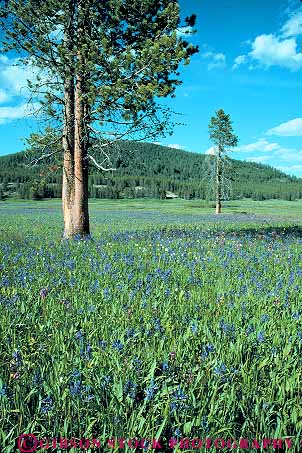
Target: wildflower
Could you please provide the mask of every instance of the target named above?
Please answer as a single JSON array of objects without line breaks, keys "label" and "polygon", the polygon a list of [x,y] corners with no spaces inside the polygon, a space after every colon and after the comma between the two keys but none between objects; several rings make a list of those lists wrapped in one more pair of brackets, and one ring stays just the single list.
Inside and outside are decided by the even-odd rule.
[{"label": "wildflower", "polygon": [[103,375],[101,386],[103,389],[107,389],[111,381],[111,376],[107,375],[105,375],[104,377]]},{"label": "wildflower", "polygon": [[179,386],[178,389],[173,393],[173,397],[176,401],[177,400],[183,401],[187,399],[187,396]]},{"label": "wildflower", "polygon": [[174,360],[176,356],[176,352],[174,351],[173,351],[169,353],[170,359],[173,360]]},{"label": "wildflower", "polygon": [[124,346],[121,342],[120,340],[116,340],[116,341],[112,343],[112,348],[118,350],[116,351],[121,352],[123,350]]},{"label": "wildflower", "polygon": [[174,433],[175,437],[179,438],[180,436],[181,438],[181,432],[179,428],[176,428],[175,432]]},{"label": "wildflower", "polygon": [[102,339],[101,338],[98,342],[99,347],[103,350],[105,350],[106,346],[107,346],[107,342]]},{"label": "wildflower", "polygon": [[83,388],[81,392],[81,397],[84,402],[88,402],[94,399],[94,395],[90,393],[91,388],[92,387],[88,385]]},{"label": "wildflower", "polygon": [[222,375],[226,373],[227,369],[225,364],[223,363],[219,366],[215,367],[214,372],[214,374],[218,375]]},{"label": "wildflower", "polygon": [[226,323],[223,318],[220,322],[220,328],[223,332],[224,333],[233,340],[235,340],[235,327],[233,324],[229,323]]},{"label": "wildflower", "polygon": [[260,343],[264,342],[265,340],[265,336],[262,330],[258,335],[257,337],[257,341]]},{"label": "wildflower", "polygon": [[22,356],[19,350],[17,350],[13,352],[12,356],[15,362],[16,366],[20,366],[21,365],[23,360],[22,361]]},{"label": "wildflower", "polygon": [[260,321],[263,323],[268,322],[269,320],[269,315],[265,314],[263,314],[262,316],[261,314]]},{"label": "wildflower", "polygon": [[36,371],[33,378],[33,385],[37,387],[40,387],[41,386],[43,381],[42,382],[42,378],[40,372],[41,371]]},{"label": "wildflower", "polygon": [[92,357],[92,348],[90,344],[88,344],[85,349],[81,350],[81,356],[86,360],[90,360]]},{"label": "wildflower", "polygon": [[14,373],[10,376],[14,379],[19,379],[20,377],[20,375],[17,371],[16,373]]},{"label": "wildflower", "polygon": [[247,336],[251,334],[255,330],[253,325],[251,323],[246,330],[246,334]]},{"label": "wildflower", "polygon": [[296,312],[292,314],[292,316],[294,320],[299,320],[300,318],[300,313],[298,312]]},{"label": "wildflower", "polygon": [[209,427],[208,418],[205,416],[204,415],[201,421],[201,426],[207,434],[208,430],[209,432]]},{"label": "wildflower", "polygon": [[5,384],[3,384],[1,389],[0,390],[0,398],[6,396],[7,394],[7,385]]},{"label": "wildflower", "polygon": [[150,385],[146,390],[146,395],[145,400],[149,401],[153,399],[154,395],[158,389],[154,382],[154,379],[152,379]]},{"label": "wildflower", "polygon": [[40,297],[43,299],[45,299],[48,293],[49,293],[49,289],[47,288],[42,288],[40,291]]},{"label": "wildflower", "polygon": [[208,357],[210,353],[214,352],[215,349],[213,345],[208,343],[204,347],[203,345],[203,350],[200,356],[201,356],[201,359],[204,360]]},{"label": "wildflower", "polygon": [[79,330],[75,335],[76,339],[82,339],[83,338],[83,334],[81,330]]},{"label": "wildflower", "polygon": [[198,327],[194,324],[191,325],[191,330],[194,336],[195,334],[196,336],[197,330],[198,332]]},{"label": "wildflower", "polygon": [[137,384],[130,380],[128,380],[125,385],[124,388],[124,394],[132,399],[135,399],[136,393]]},{"label": "wildflower", "polygon": [[165,372],[169,370],[169,367],[168,362],[164,361],[162,364],[162,370]]},{"label": "wildflower", "polygon": [[137,372],[141,371],[141,368],[142,362],[138,357],[134,357],[133,361],[132,359],[132,364],[134,368],[135,368]]},{"label": "wildflower", "polygon": [[46,414],[52,410],[53,410],[53,402],[51,397],[46,397],[41,403],[41,412],[45,414]]},{"label": "wildflower", "polygon": [[127,330],[126,334],[126,338],[130,338],[134,336],[135,334],[135,329],[133,328],[131,328]]}]

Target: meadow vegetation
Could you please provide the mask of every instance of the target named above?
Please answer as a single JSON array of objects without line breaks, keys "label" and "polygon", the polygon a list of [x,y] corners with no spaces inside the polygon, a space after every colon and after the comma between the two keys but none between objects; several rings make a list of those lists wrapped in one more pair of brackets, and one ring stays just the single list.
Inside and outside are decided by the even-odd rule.
[{"label": "meadow vegetation", "polygon": [[298,437],[302,429],[300,395],[302,332],[301,290],[302,280],[301,249],[302,241],[301,202],[253,202],[249,200],[227,203],[220,218],[200,202],[180,201],[91,201],[92,239],[68,241],[61,238],[63,224],[59,200],[40,202],[0,202],[0,323],[1,327],[0,390],[0,444],[6,453],[15,451],[15,440],[22,432],[30,432],[42,437],[74,436],[96,437],[105,440],[112,437],[137,438],[221,437],[226,438]]}]

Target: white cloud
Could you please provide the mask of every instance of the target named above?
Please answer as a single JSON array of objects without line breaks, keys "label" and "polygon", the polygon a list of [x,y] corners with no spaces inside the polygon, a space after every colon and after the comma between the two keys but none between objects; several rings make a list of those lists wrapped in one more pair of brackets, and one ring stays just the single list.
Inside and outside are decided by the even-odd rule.
[{"label": "white cloud", "polygon": [[1,84],[6,87],[6,88],[12,96],[20,96],[24,97],[28,96],[28,87],[27,80],[32,80],[37,76],[38,70],[32,66],[27,66],[19,65],[17,60],[7,60],[4,64],[0,70],[0,76]]},{"label": "white cloud", "polygon": [[246,63],[247,58],[246,55],[241,55],[237,57],[236,57],[234,61],[233,69],[235,69],[241,65],[245,63]]},{"label": "white cloud", "polygon": [[205,153],[207,155],[215,155],[216,153],[216,148],[214,147],[212,147],[208,149]]},{"label": "white cloud", "polygon": [[274,34],[262,34],[256,37],[253,41],[248,43],[251,47],[251,51],[246,55],[239,55],[234,61],[233,69],[237,68],[244,63],[250,62],[249,69],[251,70],[255,68],[253,62],[268,68],[274,66],[286,68],[292,71],[296,71],[302,69],[302,54],[298,49],[298,39],[302,34],[302,12],[300,11],[292,15],[283,26],[279,32]]},{"label": "white cloud", "polygon": [[263,65],[268,67],[275,66],[279,66],[287,68],[293,71],[295,71],[302,68],[302,54],[297,52],[297,41],[293,38],[287,39],[283,39],[272,34],[266,35],[264,34],[256,38],[252,45],[252,50],[249,55],[253,59]]},{"label": "white cloud", "polygon": [[212,51],[208,51],[202,54],[201,53],[201,57],[206,60],[211,60],[208,64],[208,70],[223,68],[226,66],[226,58],[225,54],[221,53],[216,53]]},{"label": "white cloud", "polygon": [[302,170],[302,164],[297,164],[297,165],[279,166],[274,167],[276,168],[283,171],[288,172],[301,172]]},{"label": "white cloud", "polygon": [[290,37],[302,35],[302,12],[298,12],[298,13],[293,14],[290,18],[284,25],[281,30],[282,34],[285,38]]},{"label": "white cloud", "polygon": [[8,102],[10,99],[10,97],[8,93],[4,90],[0,88],[0,104],[2,104]]},{"label": "white cloud", "polygon": [[277,143],[271,143],[264,139],[259,139],[258,141],[250,144],[239,146],[236,149],[236,151],[247,152],[253,152],[257,151],[264,152],[269,152],[278,150],[282,147]]},{"label": "white cloud", "polygon": [[283,123],[278,126],[267,131],[267,135],[288,136],[302,136],[302,118],[297,118],[284,123]]},{"label": "white cloud", "polygon": [[269,155],[264,155],[266,156],[247,157],[246,159],[247,161],[252,162],[261,163],[265,163],[271,159],[273,157]]},{"label": "white cloud", "polygon": [[14,106],[0,107],[0,124],[4,124],[13,121],[13,120],[23,118],[28,116],[32,116],[39,107],[39,104],[34,104],[30,105],[25,103],[18,106]]},{"label": "white cloud", "polygon": [[5,55],[0,55],[0,63],[1,63],[5,64],[9,62],[9,58]]},{"label": "white cloud", "polygon": [[167,147],[180,150],[185,150],[186,148],[185,146],[178,144],[168,144]]}]

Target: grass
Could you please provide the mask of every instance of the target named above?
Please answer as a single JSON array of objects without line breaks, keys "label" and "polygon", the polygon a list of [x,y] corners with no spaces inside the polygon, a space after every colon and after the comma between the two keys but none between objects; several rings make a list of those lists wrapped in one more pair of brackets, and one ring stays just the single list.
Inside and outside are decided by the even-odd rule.
[{"label": "grass", "polygon": [[[166,446],[172,438],[288,438],[296,442],[302,430],[301,390],[300,381],[302,362],[301,294],[302,278],[301,253],[301,221],[302,203],[277,201],[257,202],[247,200],[225,203],[222,217],[213,216],[213,209],[201,208],[201,202],[176,200],[163,201],[141,200],[92,201],[90,214],[94,240],[67,242],[61,239],[62,221],[59,201],[0,203],[0,325],[1,329],[0,384],[0,443],[5,453],[16,452],[15,439],[22,433],[32,433],[39,437],[97,437],[104,445],[109,438],[161,438]],[[197,451],[177,448],[173,451]]]}]

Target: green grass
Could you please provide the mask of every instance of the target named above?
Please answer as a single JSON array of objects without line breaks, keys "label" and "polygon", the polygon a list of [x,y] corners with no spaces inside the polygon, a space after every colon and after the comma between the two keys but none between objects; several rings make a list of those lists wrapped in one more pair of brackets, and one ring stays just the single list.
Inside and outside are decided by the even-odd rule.
[{"label": "green grass", "polygon": [[164,444],[177,435],[191,438],[298,438],[302,430],[301,391],[302,309],[301,220],[302,202],[254,202],[246,200],[225,203],[222,217],[213,215],[213,209],[202,207],[202,202],[175,200],[168,201],[144,200],[90,201],[93,240],[67,242],[61,239],[62,221],[60,202],[54,200],[39,202],[0,202],[0,326],[1,330],[0,383],[0,445],[5,453],[15,452],[15,439],[22,433],[32,433],[39,437],[98,437],[104,445],[107,438],[161,438]]}]

